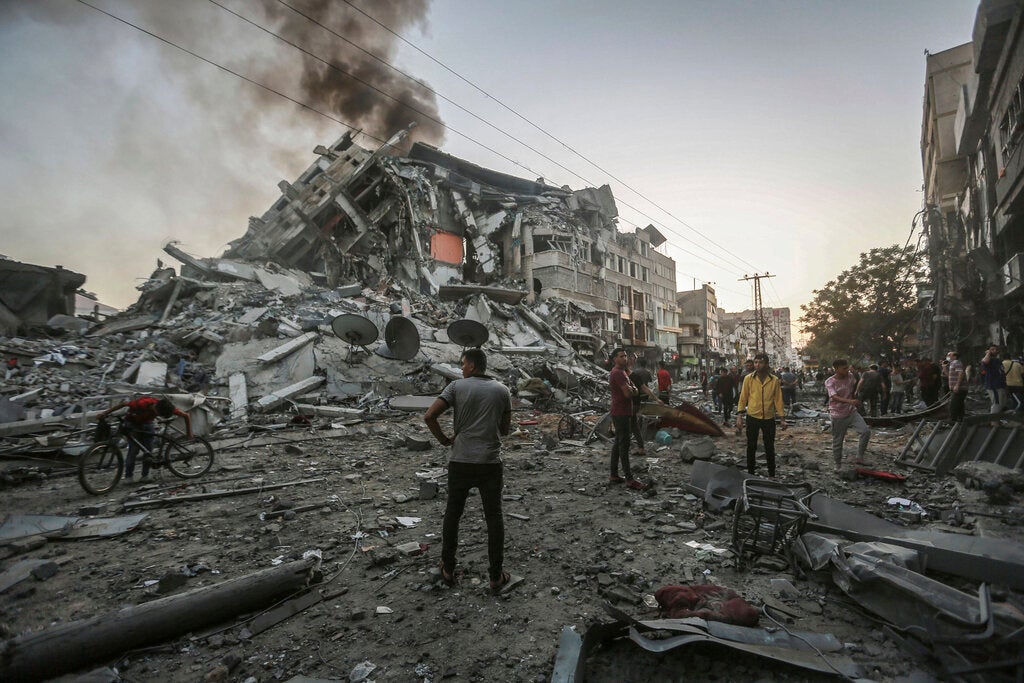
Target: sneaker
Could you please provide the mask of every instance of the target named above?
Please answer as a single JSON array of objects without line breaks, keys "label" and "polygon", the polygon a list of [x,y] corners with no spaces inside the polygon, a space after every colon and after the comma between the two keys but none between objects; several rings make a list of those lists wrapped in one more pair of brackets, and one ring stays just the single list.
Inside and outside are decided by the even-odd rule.
[{"label": "sneaker", "polygon": [[609,483],[616,484],[625,482],[625,478],[615,475],[617,476],[610,476],[608,480]]},{"label": "sneaker", "polygon": [[140,483],[148,483],[152,482],[152,480],[151,476],[147,475],[140,477],[139,482]]},{"label": "sneaker", "polygon": [[640,481],[635,479],[631,479],[626,482],[626,486],[631,489],[639,491],[647,490],[648,486]]}]

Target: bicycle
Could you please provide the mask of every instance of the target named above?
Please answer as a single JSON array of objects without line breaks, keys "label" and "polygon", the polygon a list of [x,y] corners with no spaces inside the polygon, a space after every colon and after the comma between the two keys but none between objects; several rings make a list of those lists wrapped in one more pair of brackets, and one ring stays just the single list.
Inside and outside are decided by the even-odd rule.
[{"label": "bicycle", "polygon": [[111,491],[122,478],[124,463],[123,451],[132,443],[137,446],[143,462],[154,468],[165,466],[175,475],[184,479],[196,478],[206,473],[213,466],[214,450],[207,440],[196,435],[190,440],[182,440],[168,432],[172,420],[157,419],[162,428],[151,435],[153,447],[147,448],[140,439],[141,434],[122,419],[116,430],[106,436],[99,434],[96,443],[81,456],[78,466],[78,479],[84,490],[93,495],[100,495]]}]

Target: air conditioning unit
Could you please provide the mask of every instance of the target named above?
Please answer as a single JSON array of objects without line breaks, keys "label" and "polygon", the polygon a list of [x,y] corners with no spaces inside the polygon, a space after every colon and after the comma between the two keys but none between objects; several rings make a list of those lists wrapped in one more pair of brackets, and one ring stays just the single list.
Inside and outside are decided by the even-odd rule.
[{"label": "air conditioning unit", "polygon": [[1008,295],[1021,289],[1024,284],[1024,259],[1024,253],[1018,252],[1011,257],[1002,267],[1001,270],[1004,280],[1004,285],[1003,289],[1004,295]]}]

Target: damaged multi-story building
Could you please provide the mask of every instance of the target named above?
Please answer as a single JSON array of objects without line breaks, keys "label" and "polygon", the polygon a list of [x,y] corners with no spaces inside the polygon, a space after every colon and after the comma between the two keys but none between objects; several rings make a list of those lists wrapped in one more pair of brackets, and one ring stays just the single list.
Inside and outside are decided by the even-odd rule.
[{"label": "damaged multi-story building", "polygon": [[312,275],[329,286],[355,281],[371,286],[394,280],[423,294],[457,298],[477,288],[500,300],[543,302],[560,333],[582,353],[596,358],[606,346],[619,344],[646,352],[650,357],[675,353],[680,326],[675,296],[675,264],[671,258],[655,250],[667,240],[653,225],[628,234],[617,231],[618,211],[609,186],[575,191],[486,169],[422,143],[414,143],[406,155],[393,154],[404,135],[404,131],[374,152],[361,148],[348,132],[329,147],[317,146],[318,159],[293,182],[281,181],[282,196],[260,218],[251,218],[247,234],[231,243],[223,258],[247,261],[268,261]]},{"label": "damaged multi-story building", "polygon": [[978,7],[971,42],[926,56],[926,81],[921,139],[925,201],[922,214],[929,245],[931,282],[922,292],[921,336],[931,340],[931,354],[937,357],[953,346],[977,360],[991,342],[1018,353],[1024,346],[1024,162],[1021,152],[1024,147],[1024,5],[1014,0],[984,0]]},{"label": "damaged multi-story building", "polygon": [[74,316],[76,312],[76,292],[86,281],[85,275],[68,270],[59,265],[53,268],[19,262],[0,255],[0,335],[13,336],[31,327],[44,325],[55,316]]}]

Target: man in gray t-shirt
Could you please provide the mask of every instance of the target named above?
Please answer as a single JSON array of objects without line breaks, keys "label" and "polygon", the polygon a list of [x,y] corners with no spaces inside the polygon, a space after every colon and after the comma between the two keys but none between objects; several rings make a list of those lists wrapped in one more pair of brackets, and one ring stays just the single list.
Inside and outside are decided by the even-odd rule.
[{"label": "man in gray t-shirt", "polygon": [[[503,571],[504,531],[501,504],[501,492],[503,484],[503,467],[500,457],[500,435],[508,435],[511,424],[511,397],[507,387],[486,375],[486,356],[481,349],[466,349],[461,358],[463,378],[450,383],[426,411],[423,421],[441,444],[454,446],[448,464],[448,496],[442,531],[441,575],[446,584],[454,584],[459,525],[470,490],[475,487],[479,490],[488,530],[488,552],[490,585],[493,592],[498,593],[510,580],[509,574]],[[437,418],[449,409],[453,409],[454,437],[446,436]]]}]

